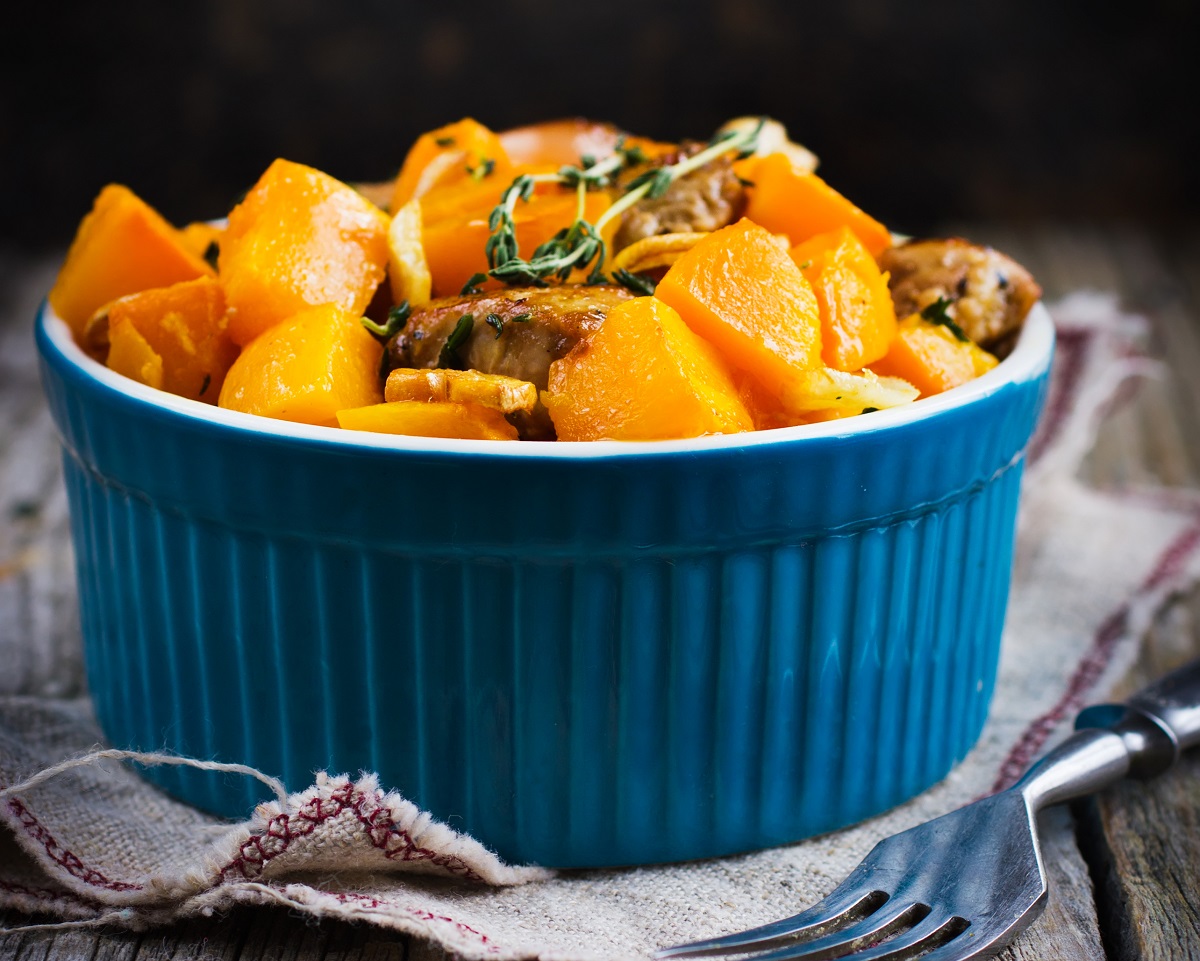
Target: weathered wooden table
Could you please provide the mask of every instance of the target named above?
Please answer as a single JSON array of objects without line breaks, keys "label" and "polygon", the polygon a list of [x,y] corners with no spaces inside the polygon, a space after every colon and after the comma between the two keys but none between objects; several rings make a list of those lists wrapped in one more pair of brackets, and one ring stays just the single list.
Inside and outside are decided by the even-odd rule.
[{"label": "weathered wooden table", "polygon": [[[1046,857],[1052,892],[1046,914],[1002,957],[1026,959],[1200,959],[1200,752],[1195,752],[1171,773],[1148,784],[1123,783],[1099,798],[1046,815]],[[41,399],[29,329],[36,304],[53,279],[54,260],[0,252],[0,592],[0,693],[78,694],[82,684],[72,573],[66,548],[66,516],[56,442]],[[1126,308],[1146,314],[1155,324],[1152,351],[1164,359],[1169,376],[1143,383],[1135,399],[1111,416],[1085,469],[1093,482],[1111,485],[1145,482],[1200,488],[1200,232],[1169,240],[1134,230],[1037,229],[1019,231],[968,225],[955,231],[1004,249],[1031,268],[1051,300],[1081,287],[1117,292]],[[441,952],[389,932],[338,922],[314,923],[266,908],[236,911],[223,918],[183,923],[141,934],[95,929],[0,934],[0,958],[40,959],[295,958],[441,958]],[[1199,591],[1172,604],[1158,619],[1120,695],[1200,651],[1200,595]],[[20,560],[29,551],[52,551],[53,583],[31,583]],[[32,919],[0,912],[0,926],[17,926]]]}]

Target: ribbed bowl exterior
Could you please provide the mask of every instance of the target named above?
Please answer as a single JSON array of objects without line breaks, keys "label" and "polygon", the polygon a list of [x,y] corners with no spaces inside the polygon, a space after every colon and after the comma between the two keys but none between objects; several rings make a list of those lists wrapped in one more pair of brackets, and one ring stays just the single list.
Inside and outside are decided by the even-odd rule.
[{"label": "ribbed bowl exterior", "polygon": [[[382,782],[512,860],[558,866],[638,864],[712,856],[788,842],[848,824],[901,802],[943,777],[977,740],[992,695],[1009,580],[1022,456],[1043,398],[1046,368],[958,407],[884,429],[684,452],[656,452],[651,444],[614,457],[533,457],[357,447],[336,437],[282,437],[160,407],[102,381],[46,334],[45,314],[37,327],[46,391],[63,440],[89,684],[101,726],[115,745],[251,764],[299,789],[318,771],[378,771]],[[171,767],[145,772],[170,793],[217,813],[243,817],[261,794],[253,781]]]}]

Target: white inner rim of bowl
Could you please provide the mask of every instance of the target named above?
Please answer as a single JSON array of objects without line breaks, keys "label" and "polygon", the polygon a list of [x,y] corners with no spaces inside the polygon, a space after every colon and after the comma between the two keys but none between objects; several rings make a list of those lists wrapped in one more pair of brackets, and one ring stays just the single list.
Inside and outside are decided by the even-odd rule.
[{"label": "white inner rim of bowl", "polygon": [[67,359],[92,380],[134,398],[181,415],[238,430],[276,437],[290,437],[347,447],[422,452],[446,452],[515,457],[529,456],[575,459],[624,457],[748,447],[811,438],[848,437],[921,420],[946,410],[964,406],[1009,384],[1023,383],[1040,375],[1049,363],[1054,340],[1053,323],[1046,308],[1039,302],[1032,308],[1013,352],[993,370],[958,388],[902,406],[844,419],[794,427],[678,440],[650,441],[513,442],[433,438],[363,432],[300,424],[223,409],[145,386],[114,372],[84,353],[74,340],[67,325],[45,304],[39,317],[49,339]]}]

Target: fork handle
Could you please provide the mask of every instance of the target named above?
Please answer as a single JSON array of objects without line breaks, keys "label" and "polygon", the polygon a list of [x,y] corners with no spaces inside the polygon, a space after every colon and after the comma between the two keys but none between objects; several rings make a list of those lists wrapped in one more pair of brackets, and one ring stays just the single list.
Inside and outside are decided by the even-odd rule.
[{"label": "fork handle", "polygon": [[1087,707],[1076,717],[1076,733],[1052,750],[1028,770],[1013,789],[1021,791],[1035,810],[1092,793],[1126,776],[1143,779],[1163,773],[1177,761],[1182,751],[1200,744],[1200,659],[1193,661],[1148,686],[1122,704],[1104,704]]},{"label": "fork handle", "polygon": [[1085,708],[1074,722],[1077,729],[1106,728],[1123,737],[1130,754],[1129,776],[1142,779],[1155,776],[1170,768],[1178,759],[1181,752],[1200,743],[1200,658],[1172,672],[1135,694],[1123,704],[1102,704]]}]

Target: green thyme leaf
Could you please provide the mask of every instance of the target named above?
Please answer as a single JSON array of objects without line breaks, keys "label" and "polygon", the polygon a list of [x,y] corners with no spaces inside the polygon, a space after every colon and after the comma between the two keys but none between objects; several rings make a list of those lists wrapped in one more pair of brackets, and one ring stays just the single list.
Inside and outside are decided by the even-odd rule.
[{"label": "green thyme leaf", "polygon": [[[732,130],[715,137],[704,149],[672,163],[646,169],[625,185],[623,194],[593,223],[584,218],[586,191],[608,186],[621,169],[648,161],[644,152],[636,148],[625,148],[623,139],[619,140],[612,156],[597,162],[593,156],[581,157],[579,165],[564,165],[556,173],[519,175],[504,192],[489,217],[489,236],[485,244],[489,276],[511,286],[521,285],[546,286],[550,280],[567,281],[576,271],[588,270],[587,283],[604,282],[604,266],[608,251],[601,231],[643,198],[661,198],[674,181],[732,151],[743,156],[753,152],[763,119],[752,131]],[[530,199],[536,183],[552,183],[559,187],[575,189],[578,200],[575,221],[537,248],[529,259],[521,257],[516,239],[515,204]],[[638,289],[645,289],[646,281],[642,280]]]},{"label": "green thyme leaf", "polygon": [[366,317],[361,318],[362,325],[371,333],[385,343],[390,340],[405,327],[411,314],[411,307],[406,299],[388,310],[386,323],[382,325],[378,324]]},{"label": "green thyme leaf", "polygon": [[531,321],[532,317],[532,313],[523,313],[510,318],[509,323],[527,323]]},{"label": "green thyme leaf", "polygon": [[207,391],[211,384],[211,375],[206,373],[203,379],[201,387],[199,392],[199,396],[203,396]]},{"label": "green thyme leaf", "polygon": [[472,314],[464,314],[459,319],[455,327],[445,342],[439,355],[439,367],[446,369],[460,369],[461,362],[458,353],[469,337],[474,325],[474,318]]},{"label": "green thyme leaf", "polygon": [[639,296],[649,296],[654,294],[656,287],[655,281],[646,275],[634,273],[624,269],[619,269],[613,272],[613,279],[620,284]]},{"label": "green thyme leaf", "polygon": [[455,138],[451,136],[443,136],[435,139],[435,144],[439,147],[444,148],[453,147],[456,143]]},{"label": "green thyme leaf", "polygon": [[920,316],[925,320],[938,325],[946,326],[957,339],[962,342],[969,342],[970,339],[965,332],[948,313],[948,309],[954,302],[940,296],[936,301],[920,311]]},{"label": "green thyme leaf", "polygon": [[862,409],[861,413],[865,414],[878,411],[880,409],[876,407],[866,407]]},{"label": "green thyme leaf", "polygon": [[476,294],[480,293],[480,285],[488,280],[488,275],[485,273],[475,273],[469,279],[460,291],[461,296]]},{"label": "green thyme leaf", "polygon": [[503,319],[497,314],[493,313],[489,313],[485,318],[485,322],[496,330],[495,339],[499,339],[503,333],[504,325]]},{"label": "green thyme leaf", "polygon": [[467,165],[466,170],[472,179],[476,181],[481,181],[492,174],[495,168],[496,162],[493,158],[483,158],[479,164],[474,167]]}]

